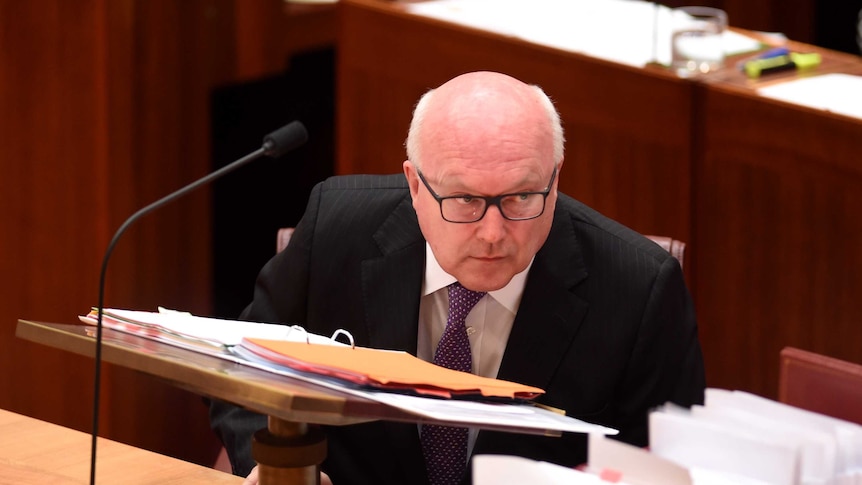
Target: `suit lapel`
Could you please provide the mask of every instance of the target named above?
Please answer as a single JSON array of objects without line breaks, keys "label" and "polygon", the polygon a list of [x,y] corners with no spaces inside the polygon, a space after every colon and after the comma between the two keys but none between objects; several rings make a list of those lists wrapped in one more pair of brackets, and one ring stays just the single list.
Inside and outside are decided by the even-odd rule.
[{"label": "suit lapel", "polygon": [[588,308],[588,304],[571,292],[571,288],[588,276],[571,220],[567,217],[557,214],[547,242],[537,254],[530,272],[499,371],[498,378],[546,388],[564,355],[569,349]]},{"label": "suit lapel", "polygon": [[420,232],[414,211],[407,196],[373,235],[383,255],[362,261],[362,296],[366,313],[365,317],[370,346],[375,348],[407,350],[415,355],[416,351],[418,326],[418,313],[425,254],[425,241]]},{"label": "suit lapel", "polygon": [[[366,313],[365,317],[370,346],[374,348],[405,350],[415,355],[417,350],[418,318],[420,296],[425,260],[425,241],[420,231],[414,210],[407,196],[375,233],[374,237],[381,251],[381,257],[364,260],[362,264],[362,296]],[[397,443],[399,446],[390,446],[387,460],[391,463],[397,463],[406,478],[405,483],[425,482],[428,478],[421,474],[425,467],[416,424],[389,422],[380,423],[390,435],[389,445]]]},{"label": "suit lapel", "polygon": [[[572,223],[567,215],[556,214],[549,238],[534,260],[499,372],[498,378],[546,388],[560,361],[568,350],[587,311],[588,304],[570,292],[571,288],[588,276]],[[382,256],[362,261],[362,288],[370,346],[375,348],[404,349],[415,355],[417,342],[418,313],[425,254],[425,243],[408,195],[374,234]],[[397,447],[390,447],[391,462],[399,463],[408,482],[428,480],[423,476],[415,476],[425,468],[416,424],[382,422]],[[475,455],[482,452],[482,439],[476,442]]]}]

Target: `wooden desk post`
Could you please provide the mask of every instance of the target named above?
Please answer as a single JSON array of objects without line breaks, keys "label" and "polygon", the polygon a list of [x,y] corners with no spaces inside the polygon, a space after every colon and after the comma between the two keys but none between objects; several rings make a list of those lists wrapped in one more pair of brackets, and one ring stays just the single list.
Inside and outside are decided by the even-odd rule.
[{"label": "wooden desk post", "polygon": [[268,420],[268,428],[255,433],[252,444],[252,453],[259,466],[259,477],[261,485],[283,483],[319,484],[319,466],[326,457],[326,439],[319,427],[304,423],[292,422],[270,416]]}]

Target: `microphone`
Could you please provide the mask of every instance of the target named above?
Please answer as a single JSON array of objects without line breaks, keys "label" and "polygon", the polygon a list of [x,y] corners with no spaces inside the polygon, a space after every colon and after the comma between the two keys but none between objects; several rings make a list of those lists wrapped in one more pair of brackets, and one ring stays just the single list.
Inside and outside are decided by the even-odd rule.
[{"label": "microphone", "polygon": [[101,367],[102,332],[103,308],[106,272],[109,258],[120,237],[130,225],[144,215],[172,201],[265,155],[274,158],[281,156],[305,143],[309,137],[304,125],[298,121],[293,121],[264,137],[261,148],[160,199],[137,211],[124,222],[115,233],[108,246],[103,258],[99,280],[95,361],[94,388],[94,400],[92,429],[90,483],[95,485],[96,461],[96,450],[97,446]]}]

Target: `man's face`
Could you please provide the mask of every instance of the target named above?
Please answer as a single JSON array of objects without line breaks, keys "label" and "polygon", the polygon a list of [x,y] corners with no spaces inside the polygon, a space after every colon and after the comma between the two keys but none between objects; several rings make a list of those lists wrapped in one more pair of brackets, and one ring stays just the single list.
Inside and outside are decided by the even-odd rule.
[{"label": "man's face", "polygon": [[[557,196],[557,177],[553,181],[542,215],[534,219],[519,221],[506,220],[496,206],[489,206],[482,220],[470,223],[451,223],[442,218],[439,204],[419,178],[416,166],[407,160],[404,166],[421,229],[442,268],[468,288],[477,291],[491,291],[504,287],[514,275],[524,270],[544,243],[550,230]],[[470,150],[440,151],[429,153],[422,163],[422,174],[438,196],[464,195],[493,196],[522,192],[545,191],[551,181],[554,165],[549,152],[521,143],[509,143],[505,140],[496,140],[492,143],[470,145]]]}]

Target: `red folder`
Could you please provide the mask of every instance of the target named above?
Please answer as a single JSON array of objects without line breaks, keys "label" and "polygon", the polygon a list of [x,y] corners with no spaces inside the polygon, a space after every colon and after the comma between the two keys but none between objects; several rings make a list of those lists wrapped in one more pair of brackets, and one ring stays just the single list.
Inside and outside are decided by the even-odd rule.
[{"label": "red folder", "polygon": [[336,378],[382,390],[405,391],[448,398],[473,396],[494,398],[531,399],[544,393],[543,389],[502,380],[487,378],[464,372],[444,368],[422,360],[405,352],[358,347],[322,345],[290,341],[244,338],[240,346],[258,356],[274,363],[298,370]]}]

